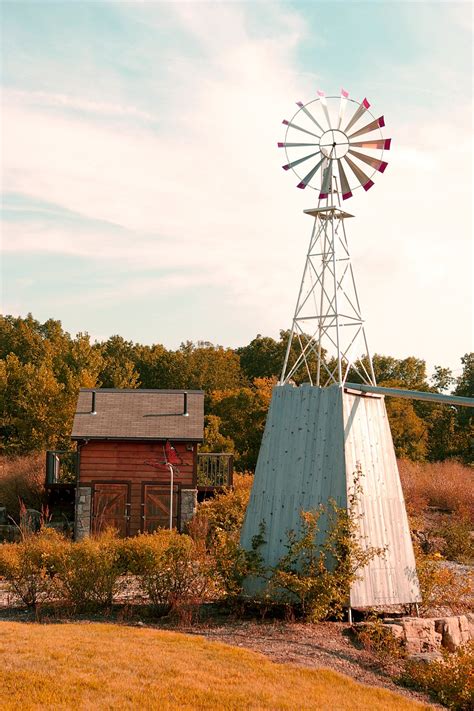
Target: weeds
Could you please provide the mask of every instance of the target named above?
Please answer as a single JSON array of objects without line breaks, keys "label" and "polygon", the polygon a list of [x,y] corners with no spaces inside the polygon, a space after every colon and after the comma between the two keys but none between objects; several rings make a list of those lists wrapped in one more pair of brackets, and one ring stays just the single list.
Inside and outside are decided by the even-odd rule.
[{"label": "weeds", "polygon": [[428,692],[434,700],[438,701],[448,708],[457,711],[470,711],[474,706],[474,641],[470,641],[453,653],[443,652],[443,659],[426,664],[410,660],[406,662],[405,669],[399,680],[404,686]]},{"label": "weeds", "polygon": [[367,622],[354,628],[356,638],[360,644],[376,658],[380,666],[384,667],[392,663],[394,659],[400,659],[407,655],[404,648],[403,640],[392,633],[391,629],[384,625],[382,620],[375,615],[368,618]]},{"label": "weeds", "polygon": [[429,505],[448,512],[455,512],[474,524],[474,470],[453,460],[431,463],[419,463],[406,460],[399,460],[398,463],[403,489],[408,510],[413,515],[421,515]]},{"label": "weeds", "polygon": [[426,555],[422,553],[419,547],[415,546],[416,563],[422,598],[419,610],[424,614],[429,614],[434,610],[447,610],[451,615],[460,614],[469,609],[469,599],[473,592],[473,573],[459,571],[447,566],[435,555]]}]

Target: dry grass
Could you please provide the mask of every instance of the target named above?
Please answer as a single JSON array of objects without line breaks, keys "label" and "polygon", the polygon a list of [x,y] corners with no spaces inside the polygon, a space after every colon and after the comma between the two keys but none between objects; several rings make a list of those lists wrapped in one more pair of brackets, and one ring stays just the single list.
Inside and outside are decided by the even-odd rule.
[{"label": "dry grass", "polygon": [[32,454],[15,457],[0,457],[0,505],[7,507],[8,514],[12,516],[18,521],[20,506],[20,500],[24,502],[27,508],[40,510],[44,492],[45,465],[44,454]]},{"label": "dry grass", "polygon": [[365,686],[329,670],[315,671],[271,662],[261,655],[191,636],[154,630],[102,624],[37,625],[5,622],[0,624],[0,636],[2,707],[5,711],[40,709],[165,709],[216,709],[220,711],[250,709],[323,709],[384,711],[389,708],[393,711],[428,707],[382,689]]},{"label": "dry grass", "polygon": [[432,463],[418,463],[407,460],[400,460],[398,464],[404,493],[409,512],[413,515],[420,515],[427,506],[437,507],[443,510],[459,514],[464,518],[471,517],[471,521],[474,522],[474,469],[463,465],[455,461],[451,461]]}]

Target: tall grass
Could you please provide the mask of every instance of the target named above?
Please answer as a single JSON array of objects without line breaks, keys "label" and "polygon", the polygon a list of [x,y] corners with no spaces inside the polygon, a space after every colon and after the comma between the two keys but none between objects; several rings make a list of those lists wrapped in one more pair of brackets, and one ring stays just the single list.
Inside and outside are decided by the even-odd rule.
[{"label": "tall grass", "polygon": [[465,466],[453,460],[433,463],[420,463],[407,460],[400,460],[398,462],[402,485],[408,510],[415,515],[420,515],[428,506],[435,507],[447,512],[459,514],[462,518],[467,519],[474,524],[474,468]]},{"label": "tall grass", "polygon": [[40,510],[44,497],[45,462],[43,453],[38,453],[15,457],[0,456],[0,506],[6,506],[9,515],[18,521],[22,501],[27,508]]}]

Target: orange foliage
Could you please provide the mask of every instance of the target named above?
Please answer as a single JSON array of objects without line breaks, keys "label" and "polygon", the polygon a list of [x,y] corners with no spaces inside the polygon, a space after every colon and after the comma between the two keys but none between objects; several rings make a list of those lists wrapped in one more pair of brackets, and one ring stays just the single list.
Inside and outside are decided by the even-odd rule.
[{"label": "orange foliage", "polygon": [[453,460],[433,463],[423,463],[406,460],[399,460],[398,463],[404,495],[409,512],[416,515],[421,513],[428,506],[436,507],[446,511],[458,513],[464,518],[470,517],[474,522],[474,469],[463,465]]}]

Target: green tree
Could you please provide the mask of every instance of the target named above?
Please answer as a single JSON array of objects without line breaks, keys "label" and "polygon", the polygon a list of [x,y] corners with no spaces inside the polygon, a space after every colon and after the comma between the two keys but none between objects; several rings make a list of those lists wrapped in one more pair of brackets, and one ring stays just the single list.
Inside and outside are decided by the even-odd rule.
[{"label": "green tree", "polygon": [[16,354],[9,354],[0,364],[0,374],[1,396],[0,404],[2,415],[2,438],[4,452],[8,454],[19,454],[44,449],[69,445],[70,425],[74,410],[75,400],[74,395],[66,390],[63,384],[59,383],[51,369],[45,364],[21,363]]},{"label": "green tree", "polygon": [[131,389],[139,387],[139,374],[135,366],[135,362],[137,358],[136,350],[132,342],[126,341],[120,336],[114,335],[101,345],[101,352],[103,360],[103,364],[99,376],[102,387]]}]

